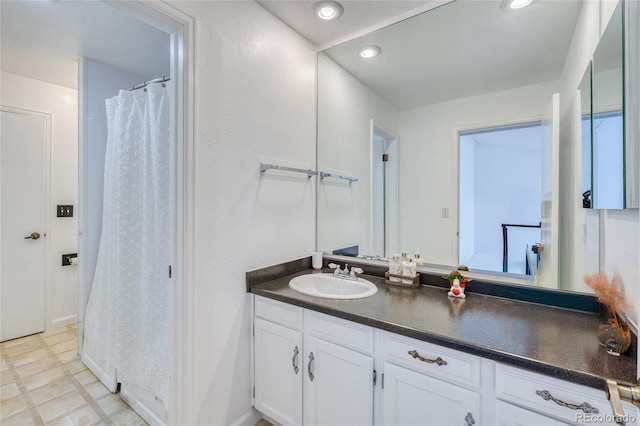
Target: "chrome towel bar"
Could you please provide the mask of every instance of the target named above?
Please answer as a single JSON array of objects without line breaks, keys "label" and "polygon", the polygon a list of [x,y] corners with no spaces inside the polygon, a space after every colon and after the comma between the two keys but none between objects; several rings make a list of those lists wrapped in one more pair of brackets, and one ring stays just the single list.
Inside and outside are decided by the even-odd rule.
[{"label": "chrome towel bar", "polygon": [[349,176],[331,173],[321,172],[319,172],[321,181],[325,178],[334,178],[346,180],[350,182],[354,182],[358,181],[358,178],[356,177]]},{"label": "chrome towel bar", "polygon": [[318,171],[307,169],[302,169],[276,165],[263,163],[261,161],[260,166],[260,172],[261,174],[271,169],[278,170],[307,174],[308,179],[309,177],[318,175]]},{"label": "chrome towel bar", "polygon": [[308,178],[319,175],[321,180],[325,178],[333,178],[345,180],[349,181],[349,183],[358,181],[359,179],[355,177],[332,173],[328,173],[309,169],[304,169],[282,166],[260,162],[260,173],[262,174],[271,169],[306,174]]}]

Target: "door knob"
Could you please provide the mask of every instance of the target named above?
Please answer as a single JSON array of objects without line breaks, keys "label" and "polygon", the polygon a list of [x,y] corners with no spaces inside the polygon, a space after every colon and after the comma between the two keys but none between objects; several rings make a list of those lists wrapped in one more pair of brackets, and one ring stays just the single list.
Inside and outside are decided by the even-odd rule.
[{"label": "door knob", "polygon": [[25,239],[29,239],[38,240],[40,238],[40,234],[38,232],[34,232],[29,235],[23,238]]}]

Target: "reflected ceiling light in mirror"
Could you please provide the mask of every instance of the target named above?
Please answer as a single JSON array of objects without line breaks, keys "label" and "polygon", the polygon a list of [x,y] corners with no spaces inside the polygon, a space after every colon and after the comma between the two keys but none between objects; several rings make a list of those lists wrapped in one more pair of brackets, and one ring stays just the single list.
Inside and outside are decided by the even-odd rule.
[{"label": "reflected ceiling light in mirror", "polygon": [[501,8],[506,11],[513,11],[522,9],[528,6],[533,3],[534,0],[503,0],[501,4]]},{"label": "reflected ceiling light in mirror", "polygon": [[316,16],[320,19],[324,21],[332,21],[337,19],[343,14],[344,10],[343,6],[339,3],[335,1],[321,1],[314,4],[313,6]]},{"label": "reflected ceiling light in mirror", "polygon": [[367,59],[371,59],[376,57],[380,55],[382,51],[382,49],[378,46],[374,45],[370,45],[364,47],[360,49],[358,54],[362,58]]}]

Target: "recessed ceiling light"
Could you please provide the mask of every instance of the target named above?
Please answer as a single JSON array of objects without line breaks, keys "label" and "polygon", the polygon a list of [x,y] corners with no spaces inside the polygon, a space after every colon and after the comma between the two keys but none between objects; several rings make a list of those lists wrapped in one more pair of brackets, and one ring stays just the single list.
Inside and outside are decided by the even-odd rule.
[{"label": "recessed ceiling light", "polygon": [[530,5],[535,0],[503,0],[501,4],[501,8],[506,11],[513,11],[518,10]]},{"label": "recessed ceiling light", "polygon": [[374,58],[380,55],[382,51],[380,47],[375,45],[370,45],[364,47],[360,49],[359,54],[359,56],[363,58],[368,59]]},{"label": "recessed ceiling light", "polygon": [[330,21],[338,19],[342,15],[344,11],[343,6],[339,3],[335,1],[320,1],[313,5],[316,16],[320,19],[324,21]]},{"label": "recessed ceiling light", "polygon": [[532,3],[533,0],[512,0],[510,4],[510,8],[513,9],[520,9],[525,7]]}]

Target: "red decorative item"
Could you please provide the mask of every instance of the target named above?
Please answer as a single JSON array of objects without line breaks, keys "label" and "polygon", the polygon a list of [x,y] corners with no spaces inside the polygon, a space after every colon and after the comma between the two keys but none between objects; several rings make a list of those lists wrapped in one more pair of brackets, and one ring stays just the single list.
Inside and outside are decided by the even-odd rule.
[{"label": "red decorative item", "polygon": [[458,270],[467,270],[465,266],[461,266],[455,271],[451,272],[448,276],[444,277],[450,282],[450,291],[448,292],[448,296],[452,297],[461,298],[463,299],[467,297],[464,293],[466,288],[467,283],[471,281],[471,279],[468,279],[461,274]]}]

